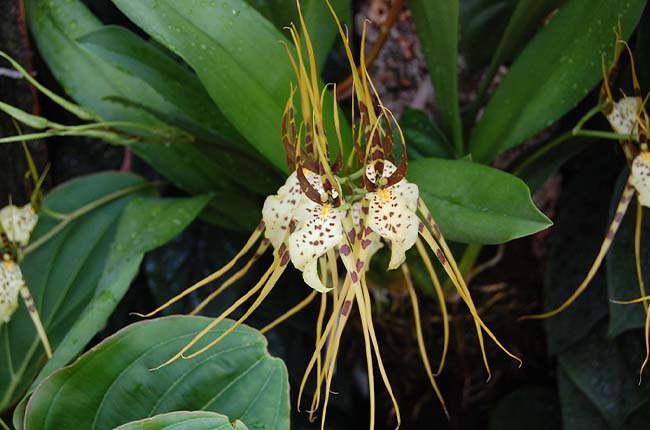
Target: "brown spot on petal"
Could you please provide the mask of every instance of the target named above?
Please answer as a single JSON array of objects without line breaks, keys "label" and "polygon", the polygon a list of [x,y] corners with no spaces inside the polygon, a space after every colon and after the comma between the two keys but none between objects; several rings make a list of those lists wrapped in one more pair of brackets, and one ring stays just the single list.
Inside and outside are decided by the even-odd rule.
[{"label": "brown spot on petal", "polygon": [[353,244],[354,244],[356,238],[356,234],[355,234],[354,230],[350,230],[352,231],[348,232],[348,237],[352,245]]},{"label": "brown spot on petal", "polygon": [[439,241],[442,237],[442,236],[441,232],[438,227],[437,224],[433,224],[433,229],[436,237]]},{"label": "brown spot on petal", "polygon": [[436,256],[442,265],[445,265],[447,261],[445,256],[442,250],[440,249],[438,249],[437,253],[436,251]]},{"label": "brown spot on petal", "polygon": [[363,249],[365,250],[366,249],[369,247],[372,241],[368,239],[364,239],[361,244]]},{"label": "brown spot on petal", "polygon": [[364,263],[359,258],[356,262],[356,268],[358,272],[361,272],[364,266]]},{"label": "brown spot on petal", "polygon": [[347,316],[349,313],[351,309],[352,302],[349,300],[347,300],[343,303],[341,312],[343,316]]},{"label": "brown spot on petal", "polygon": [[424,224],[420,222],[418,226],[418,230],[421,234],[423,232],[424,228]]},{"label": "brown spot on petal", "polygon": [[283,253],[281,257],[280,265],[283,266],[287,265],[290,259],[290,256],[288,251],[287,251]]},{"label": "brown spot on petal", "polygon": [[261,231],[264,230],[265,226],[265,222],[263,221],[261,221],[258,226],[257,229],[257,230]]},{"label": "brown spot on petal", "polygon": [[358,280],[358,276],[357,272],[352,272],[351,274],[351,278],[354,283],[356,283]]},{"label": "brown spot on petal", "polygon": [[606,238],[611,241],[614,239],[615,235],[615,234],[614,230],[609,230],[606,235]]},{"label": "brown spot on petal", "polygon": [[620,212],[616,212],[614,219],[617,223],[620,223],[623,218],[624,214],[625,213]]},{"label": "brown spot on petal", "polygon": [[351,252],[351,251],[350,247],[346,244],[345,244],[340,247],[340,253],[344,255],[344,256],[348,256]]}]

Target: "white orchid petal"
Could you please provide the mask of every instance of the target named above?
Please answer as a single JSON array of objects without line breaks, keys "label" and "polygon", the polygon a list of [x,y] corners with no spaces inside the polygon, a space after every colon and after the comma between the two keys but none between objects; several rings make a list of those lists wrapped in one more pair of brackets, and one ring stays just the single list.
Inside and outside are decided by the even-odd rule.
[{"label": "white orchid petal", "polygon": [[284,240],[295,210],[301,201],[302,195],[301,189],[295,171],[287,179],[284,185],[279,189],[277,194],[269,196],[265,200],[262,212],[262,215],[265,226],[265,236],[277,250]]},{"label": "white orchid petal", "polygon": [[616,133],[633,137],[633,139],[638,140],[638,133],[637,118],[639,106],[639,99],[635,97],[625,97],[614,103],[612,111],[606,116],[611,126]]},{"label": "white orchid petal", "polygon": [[365,195],[370,201],[368,220],[368,225],[371,229],[382,237],[391,241],[392,247],[391,259],[388,270],[398,268],[405,260],[405,252],[415,244],[418,236],[420,222],[415,212],[417,206],[418,190],[416,184],[409,184],[405,179],[393,186]]},{"label": "white orchid petal", "polygon": [[11,261],[4,261],[0,263],[0,324],[4,322],[6,323],[10,321],[12,315],[18,306],[18,298],[20,289],[24,284],[24,280],[19,265]]},{"label": "white orchid petal", "polygon": [[644,154],[640,154],[635,157],[632,165],[630,182],[637,191],[639,200],[642,206],[650,207],[650,160],[646,160]]},{"label": "white orchid petal", "polygon": [[0,223],[9,241],[22,246],[28,245],[32,232],[38,221],[38,216],[30,204],[28,204],[22,207],[18,207],[13,205],[8,205],[0,210]]},{"label": "white orchid petal", "polygon": [[295,218],[298,223],[298,227],[289,238],[289,252],[294,266],[299,270],[303,271],[303,277],[306,283],[317,291],[328,291],[322,284],[317,274],[316,265],[318,258],[341,243],[343,239],[343,231],[342,220],[345,213],[328,205],[319,205],[304,197],[295,212]]}]

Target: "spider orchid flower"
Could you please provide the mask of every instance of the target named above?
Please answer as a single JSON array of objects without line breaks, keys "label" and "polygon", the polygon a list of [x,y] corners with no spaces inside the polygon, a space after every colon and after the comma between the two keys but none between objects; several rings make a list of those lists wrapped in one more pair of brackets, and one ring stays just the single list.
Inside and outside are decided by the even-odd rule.
[{"label": "spider orchid flower", "polygon": [[[606,71],[603,64],[604,77],[600,95],[601,110],[615,133],[629,137],[620,141],[630,172],[612,220],[596,257],[585,278],[573,293],[558,307],[546,313],[526,316],[522,319],[539,319],[551,317],[561,312],[573,303],[588,286],[595,276],[611,245],[633,198],[636,194],[637,202],[635,233],[635,254],[637,278],[641,297],[633,300],[614,302],[622,304],[643,303],[646,316],[645,326],[646,340],[646,357],[640,369],[640,382],[642,373],[650,358],[650,313],[646,302],[650,299],[650,295],[646,295],[641,266],[640,243],[643,207],[650,207],[650,152],[647,141],[650,134],[650,123],[636,72],[634,58],[630,48],[621,36],[622,31],[619,26],[612,65]],[[610,88],[610,84],[624,46],[629,56],[632,74],[633,96],[625,96],[615,101]]]},{"label": "spider orchid flower", "polygon": [[[225,266],[168,301],[145,317],[154,315],[175,302],[232,271],[241,259],[250,254],[247,262],[204,299],[192,313],[198,313],[212,300],[245,275],[252,266],[269,248],[273,248],[273,262],[258,282],[230,307],[210,323],[176,354],[160,366],[167,365],[180,358],[192,358],[212,347],[248,318],[275,286],[289,263],[302,272],[303,280],[312,289],[308,296],[260,331],[267,332],[321,296],[316,328],[316,345],[302,380],[297,401],[300,408],[306,383],[314,375],[315,387],[309,410],[311,420],[321,408],[321,429],[325,428],[327,409],[341,337],[353,309],[357,308],[363,332],[370,399],[370,428],[374,429],[376,371],[392,400],[398,427],[401,421],[399,407],[383,362],[373,323],[371,293],[366,280],[370,259],[386,244],[392,254],[388,270],[400,269],[412,304],[418,348],[428,377],[445,412],[444,400],[434,378],[443,370],[449,342],[449,328],[445,297],[429,253],[433,252],[466,304],[474,322],[488,375],[490,371],[485,353],[484,338],[485,334],[509,355],[519,360],[502,346],[480,317],[457,265],[439,229],[419,195],[418,187],[406,180],[407,160],[404,138],[391,112],[382,103],[367,73],[364,52],[358,66],[354,61],[347,37],[334,11],[328,3],[341,35],[353,75],[352,152],[343,164],[343,142],[339,125],[337,103],[333,103],[334,128],[325,129],[324,113],[325,88],[320,87],[312,43],[298,3],[300,30],[293,23],[288,29],[295,47],[287,49],[296,77],[281,123],[281,134],[290,173],[284,185],[264,202],[262,220],[239,253]],[[434,374],[424,343],[417,297],[406,261],[406,252],[415,245],[433,282],[443,317],[444,345],[439,365]],[[256,294],[254,302],[231,327],[214,340],[194,351],[193,347],[214,327]],[[393,129],[396,125],[400,135],[402,156],[396,165],[393,156]],[[336,142],[339,150],[330,151],[330,142]],[[294,109],[294,99],[298,99],[300,109]]]},{"label": "spider orchid flower", "polygon": [[10,204],[0,210],[0,235],[3,252],[0,261],[0,327],[5,323],[9,323],[18,306],[18,295],[22,298],[46,353],[48,357],[52,357],[52,349],[35,304],[23,276],[19,263],[22,258],[22,248],[28,245],[33,231],[38,221],[38,210],[42,197],[41,186],[47,173],[47,169],[39,177],[27,146],[23,144],[28,163],[30,167],[30,175],[34,182],[31,202],[21,207]]}]

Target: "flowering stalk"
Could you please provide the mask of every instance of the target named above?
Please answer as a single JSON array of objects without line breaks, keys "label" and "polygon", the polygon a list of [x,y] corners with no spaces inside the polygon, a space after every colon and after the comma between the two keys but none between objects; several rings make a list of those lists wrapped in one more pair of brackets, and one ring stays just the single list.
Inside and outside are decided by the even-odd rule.
[{"label": "flowering stalk", "polygon": [[[354,62],[348,39],[334,11],[328,3],[342,38],[352,73],[353,118],[359,118],[352,126],[353,151],[344,161],[342,138],[338,122],[338,106],[333,103],[334,129],[327,130],[324,124],[325,88],[320,88],[312,43],[298,3],[299,28],[292,24],[288,29],[296,50],[286,48],[296,76],[281,122],[282,140],[291,173],[277,194],[267,197],[262,210],[262,220],[239,253],[225,266],[187,289],[144,317],[152,316],[184,297],[231,272],[240,260],[252,253],[245,265],[229,277],[195,309],[196,313],[243,276],[269,248],[273,248],[273,261],[256,284],[161,366],[168,365],[180,358],[193,358],[215,345],[246,320],[274,288],[289,263],[302,272],[303,280],[313,291],[282,316],[265,327],[266,332],[305,307],[320,295],[320,305],[316,327],[316,344],[299,388],[298,408],[302,402],[305,386],[311,375],[315,380],[315,388],[309,408],[310,417],[313,421],[317,410],[322,409],[321,425],[324,429],[332,382],[341,338],[348,320],[354,309],[358,310],[363,333],[370,398],[370,429],[374,428],[376,403],[374,394],[376,377],[381,380],[393,403],[398,427],[401,420],[399,406],[383,362],[372,318],[372,303],[366,276],[372,257],[386,244],[391,250],[389,270],[401,269],[414,310],[415,332],[424,368],[445,413],[446,407],[435,378],[443,369],[449,344],[449,324],[444,295],[430,256],[430,251],[440,263],[468,308],[473,320],[489,379],[490,371],[485,349],[485,334],[510,356],[520,361],[503,346],[482,320],[451,252],[432,215],[419,195],[418,186],[405,179],[408,163],[404,136],[393,114],[383,105],[367,71],[364,51],[358,65]],[[406,262],[406,251],[413,247],[417,249],[431,278],[442,311],[444,343],[440,362],[434,374],[424,344],[417,298]],[[199,344],[209,331],[253,297],[253,302],[241,317],[215,340]],[[394,164],[394,128],[399,136],[400,163]],[[336,157],[331,157],[330,141],[338,151]]]}]

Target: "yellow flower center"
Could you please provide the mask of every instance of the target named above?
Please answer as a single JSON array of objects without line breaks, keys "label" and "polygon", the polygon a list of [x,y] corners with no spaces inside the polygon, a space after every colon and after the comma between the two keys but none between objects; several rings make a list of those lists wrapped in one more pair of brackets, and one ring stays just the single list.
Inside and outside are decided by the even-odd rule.
[{"label": "yellow flower center", "polygon": [[380,189],[377,193],[377,194],[383,203],[387,203],[390,198],[391,193],[390,192],[388,189]]},{"label": "yellow flower center", "polygon": [[330,210],[330,205],[328,204],[324,204],[321,210],[321,218],[325,219],[327,216]]}]

